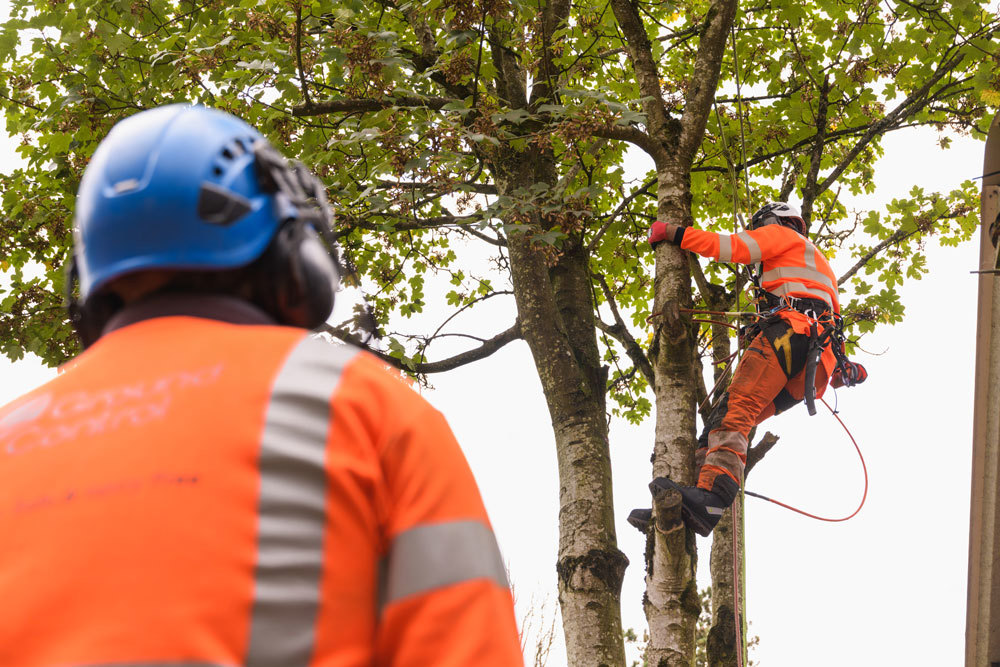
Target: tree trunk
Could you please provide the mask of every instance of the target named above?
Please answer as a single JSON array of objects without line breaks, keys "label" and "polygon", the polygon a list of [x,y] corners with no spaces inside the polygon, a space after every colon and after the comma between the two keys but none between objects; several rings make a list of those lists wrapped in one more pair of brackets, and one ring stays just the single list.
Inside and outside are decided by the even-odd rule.
[{"label": "tree trunk", "polygon": [[[666,476],[681,484],[694,484],[695,414],[696,404],[692,362],[694,355],[694,343],[689,316],[681,314],[679,308],[691,308],[691,288],[688,261],[684,251],[665,242],[656,249],[654,313],[658,313],[654,335],[656,419],[653,464],[653,477]],[[695,577],[697,559],[694,534],[688,528],[665,533],[658,530],[651,532],[651,549],[647,549],[647,589],[644,605],[651,633],[646,658],[651,667],[668,667],[690,664],[694,653],[694,633],[700,608]],[[658,210],[660,219],[680,224],[690,224],[690,196],[686,175],[662,167],[659,171]]]},{"label": "tree trunk", "polygon": [[[679,120],[671,115],[663,101],[659,70],[638,6],[629,0],[611,0],[611,6],[625,38],[625,46],[636,74],[647,120],[648,141],[640,140],[657,167],[657,212],[659,220],[691,226],[690,169],[701,144],[720,75],[723,51],[736,11],[737,0],[713,0],[707,10],[696,57],[685,94],[684,110]],[[687,257],[681,249],[664,242],[656,248],[653,313],[657,313],[652,354],[654,358],[655,430],[653,476],[667,476],[685,486],[695,482],[694,472],[696,385],[695,341],[689,316],[680,311],[691,306],[691,275]],[[644,605],[651,635],[645,658],[651,667],[691,665],[695,651],[694,635],[700,608],[695,577],[697,558],[692,530],[653,531],[647,550],[647,589]],[[657,505],[654,501],[654,518],[659,521]]]},{"label": "tree trunk", "polygon": [[[738,650],[742,650],[742,646],[737,644],[737,634],[740,630],[737,612],[737,602],[734,595],[734,584],[736,573],[734,569],[733,549],[734,513],[732,507],[725,513],[714,530],[710,562],[712,581],[712,624],[708,635],[706,649],[709,667],[736,667],[738,663]],[[742,558],[742,534],[738,534],[737,548]],[[740,517],[743,510],[741,501],[738,496],[734,504],[739,506]],[[738,532],[740,527],[734,526]]]},{"label": "tree trunk", "polygon": [[[523,335],[531,350],[551,417],[556,443],[560,481],[560,530],[557,568],[559,597],[569,665],[623,666],[625,661],[620,611],[620,591],[628,560],[617,547],[613,509],[611,468],[605,405],[605,371],[600,366],[586,253],[578,237],[568,238],[558,262],[550,268],[538,248],[533,247],[530,230],[508,234],[513,286]],[[500,182],[501,194],[539,182],[552,182],[551,162],[530,152],[522,157],[520,172]],[[540,220],[533,220],[532,229],[541,230]]]}]

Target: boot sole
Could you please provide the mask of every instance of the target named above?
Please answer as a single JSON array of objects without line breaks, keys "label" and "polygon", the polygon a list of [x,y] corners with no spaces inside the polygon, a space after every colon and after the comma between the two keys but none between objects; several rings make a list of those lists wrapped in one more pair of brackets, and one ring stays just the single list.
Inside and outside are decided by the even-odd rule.
[{"label": "boot sole", "polygon": [[[682,520],[697,533],[705,538],[710,535],[714,527],[706,524],[689,510],[687,504],[682,501],[681,508]],[[649,484],[649,488],[654,497],[660,492],[673,489],[681,493],[681,487],[668,478],[658,478]]]},{"label": "boot sole", "polygon": [[635,509],[628,515],[627,522],[641,532],[646,533],[649,528],[651,520],[651,510]]}]

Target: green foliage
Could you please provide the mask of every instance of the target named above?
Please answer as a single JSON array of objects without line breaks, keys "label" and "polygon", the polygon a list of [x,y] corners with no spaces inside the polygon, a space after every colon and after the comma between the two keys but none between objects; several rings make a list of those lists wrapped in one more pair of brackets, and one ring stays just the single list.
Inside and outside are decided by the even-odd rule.
[{"label": "green foliage", "polygon": [[[601,276],[639,347],[647,347],[652,286],[646,228],[656,215],[655,173],[636,167],[636,149],[619,140],[646,128],[640,94],[614,15],[604,1],[576,1],[569,22],[547,31],[537,4],[519,0],[319,3],[310,1],[14,0],[11,18],[0,29],[0,107],[25,163],[0,179],[0,256],[6,289],[0,296],[0,350],[12,359],[32,350],[54,365],[76,352],[59,306],[76,186],[90,154],[115,122],[142,109],[177,101],[207,104],[235,113],[261,129],[282,151],[311,165],[326,182],[345,236],[343,240],[366,285],[380,325],[389,330],[388,352],[414,370],[437,333],[420,318],[430,303],[470,310],[494,295],[509,294],[508,235],[525,232],[549,265],[556,268],[569,248],[584,246],[592,272]],[[881,211],[854,213],[843,206],[841,195],[875,191],[874,164],[884,132],[916,124],[979,134],[1000,97],[994,18],[980,2],[889,5],[859,0],[819,3],[776,0],[758,4],[739,14],[736,47],[726,52],[716,109],[691,175],[692,209],[700,227],[731,232],[734,196],[743,214],[779,195],[812,202],[812,229],[821,248],[865,260],[852,277],[853,293],[844,307],[859,334],[904,317],[898,287],[929,272],[922,248],[932,237],[949,246],[969,237],[975,228],[975,184],[967,183],[951,194],[914,192]],[[683,113],[707,1],[642,5],[665,99],[675,116]],[[601,336],[614,412],[634,422],[650,411],[646,382],[613,336]],[[507,167],[513,158],[550,153],[556,172],[521,183]],[[722,265],[709,265],[706,277],[733,294],[736,274]],[[613,325],[606,295],[595,280],[596,312]],[[816,144],[822,144],[817,174],[809,176]],[[392,330],[407,321],[420,330],[411,334]],[[736,99],[736,54],[739,59],[741,100]]]}]

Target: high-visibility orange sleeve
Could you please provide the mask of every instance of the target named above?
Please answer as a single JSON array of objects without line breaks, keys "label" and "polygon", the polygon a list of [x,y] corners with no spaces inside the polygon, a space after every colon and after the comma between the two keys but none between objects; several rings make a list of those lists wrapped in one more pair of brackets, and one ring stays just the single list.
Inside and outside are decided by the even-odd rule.
[{"label": "high-visibility orange sleeve", "polygon": [[682,248],[719,261],[751,264],[772,258],[784,252],[798,240],[801,244],[801,237],[794,232],[778,225],[769,225],[753,230],[748,230],[733,234],[722,234],[689,227],[685,228],[681,244]]},{"label": "high-visibility orange sleeve", "polygon": [[510,593],[487,581],[476,580],[454,585],[431,594],[411,596],[389,606],[384,612],[377,650],[376,664],[411,667],[465,667],[473,665],[491,667],[523,665],[515,622],[512,614]]},{"label": "high-visibility orange sleeve", "polygon": [[[464,456],[444,417],[404,383],[387,377],[379,361],[365,354],[346,373],[343,388],[363,388],[378,399],[367,404],[384,481],[381,509],[384,538],[376,645],[376,665],[477,665],[499,667],[523,664],[511,597],[503,564],[479,491]],[[355,400],[341,393],[334,404]]]},{"label": "high-visibility orange sleeve", "polygon": [[[720,234],[689,227],[684,229],[681,244],[682,248],[719,261],[747,264],[762,264],[761,287],[774,295],[824,300],[834,312],[839,312],[837,279],[825,257],[809,239],[789,228],[778,225],[768,225],[763,227],[734,234]],[[797,325],[796,331],[801,332]]]}]

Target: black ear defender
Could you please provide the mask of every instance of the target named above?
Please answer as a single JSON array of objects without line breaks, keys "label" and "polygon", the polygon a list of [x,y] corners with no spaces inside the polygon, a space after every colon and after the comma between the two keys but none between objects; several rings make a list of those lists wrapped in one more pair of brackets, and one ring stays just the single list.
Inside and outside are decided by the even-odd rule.
[{"label": "black ear defender", "polygon": [[118,295],[108,292],[93,294],[86,300],[82,302],[77,298],[76,293],[79,282],[79,268],[75,254],[71,252],[66,265],[64,284],[64,306],[67,312],[69,321],[83,349],[87,349],[102,335],[104,327],[113,314],[123,306],[122,300]]},{"label": "black ear defender", "polygon": [[291,163],[267,142],[261,140],[254,143],[255,170],[261,189],[287,201],[296,209],[297,215],[283,223],[269,249],[268,268],[278,292],[269,296],[280,319],[287,324],[313,329],[320,327],[332,313],[335,295],[340,285],[340,261],[333,229],[333,217],[323,184],[301,163]]},{"label": "black ear defender", "polygon": [[293,218],[283,224],[265,253],[258,262],[258,270],[254,272],[256,282],[255,291],[262,306],[284,324],[311,329],[319,328],[327,319],[332,311],[336,292],[339,286],[339,273],[333,260],[314,229],[309,225]]}]

